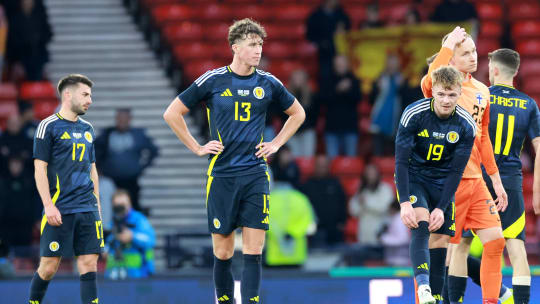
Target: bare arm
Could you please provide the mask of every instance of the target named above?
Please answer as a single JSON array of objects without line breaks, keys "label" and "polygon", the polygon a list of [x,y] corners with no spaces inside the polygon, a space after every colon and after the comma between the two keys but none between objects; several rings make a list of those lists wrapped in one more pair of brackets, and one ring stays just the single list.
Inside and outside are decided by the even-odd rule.
[{"label": "bare arm", "polygon": [[533,146],[536,153],[534,164],[534,170],[533,193],[533,203],[534,211],[536,215],[540,215],[540,155],[539,157],[540,151],[540,137],[535,137],[532,141]]},{"label": "bare arm", "polygon": [[101,219],[101,207],[100,203],[99,184],[99,179],[96,166],[95,163],[92,163],[91,172],[91,180],[93,181],[94,187],[94,193],[96,197],[97,201],[98,209],[100,217]]},{"label": "bare arm", "polygon": [[54,204],[50,193],[49,186],[49,182],[47,176],[47,171],[48,163],[38,159],[34,160],[36,186],[42,201],[44,207],[45,215],[49,224],[53,226],[58,226],[62,224],[61,214]]},{"label": "bare arm", "polygon": [[292,105],[286,110],[284,112],[289,116],[283,127],[277,136],[270,142],[264,142],[256,146],[256,148],[259,149],[256,153],[257,158],[264,157],[265,158],[278,151],[281,146],[282,146],[293,136],[304,121],[306,116],[305,111],[296,98]]},{"label": "bare arm", "polygon": [[222,152],[224,147],[219,141],[211,141],[202,147],[192,135],[189,130],[185,121],[184,116],[190,111],[177,96],[171,103],[163,115],[163,118],[179,139],[196,155],[201,156],[208,154],[218,154]]}]

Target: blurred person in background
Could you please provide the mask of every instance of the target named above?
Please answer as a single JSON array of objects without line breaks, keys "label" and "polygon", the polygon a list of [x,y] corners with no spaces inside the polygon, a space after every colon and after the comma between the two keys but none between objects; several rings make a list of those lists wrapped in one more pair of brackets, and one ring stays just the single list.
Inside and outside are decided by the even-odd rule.
[{"label": "blurred person in background", "polygon": [[380,243],[382,244],[384,251],[384,259],[386,264],[390,266],[410,266],[409,250],[410,236],[410,231],[402,222],[400,212],[400,206],[398,202],[394,200],[390,205],[389,213],[386,220],[386,227],[380,237]]},{"label": "blurred person in background", "polygon": [[319,112],[319,106],[312,90],[309,84],[309,76],[305,70],[296,70],[291,74],[288,88],[291,93],[296,96],[306,113],[306,119],[304,123],[293,137],[289,141],[289,145],[295,157],[310,157],[314,156],[316,147],[316,125]]},{"label": "blurred person in background", "polygon": [[[268,231],[266,246],[265,261],[268,266],[300,266],[305,263],[308,253],[308,247],[307,236],[314,233],[316,228],[315,215],[309,200],[304,194],[295,189],[293,182],[298,181],[296,177],[283,174],[276,175],[274,170],[274,181],[270,195],[272,207],[272,211],[270,215],[270,220],[272,224],[272,229]],[[285,145],[278,152],[278,157],[285,149],[289,155],[290,153]]]},{"label": "blurred person in background", "polygon": [[147,218],[140,212],[133,210],[129,192],[120,188],[113,195],[112,200],[114,224],[112,229],[113,233],[107,237],[106,244],[106,252],[107,260],[105,276],[112,279],[138,278],[142,278],[150,276],[155,272],[154,259],[154,250],[156,239],[154,230]]},{"label": "blurred person in background", "polygon": [[384,23],[381,21],[379,8],[377,3],[372,3],[367,6],[366,13],[366,19],[362,25],[361,24],[361,29],[378,28],[384,27]]},{"label": "blurred person in background", "polygon": [[342,243],[344,239],[343,231],[347,215],[346,206],[346,198],[345,193],[338,179],[330,174],[330,160],[324,155],[317,155],[315,161],[315,170],[314,174],[301,188],[302,192],[309,198],[317,217],[317,231],[309,245],[316,247],[323,247],[336,245]]},{"label": "blurred person in background", "polygon": [[324,0],[322,4],[315,9],[308,18],[306,22],[306,39],[314,43],[318,50],[319,64],[319,87],[321,88],[324,83],[329,80],[332,70],[332,63],[336,53],[334,42],[334,35],[338,32],[349,30],[351,26],[350,18],[340,4],[338,0]]},{"label": "blurred person in background", "polygon": [[29,101],[21,99],[17,101],[19,112],[20,118],[21,118],[22,132],[28,139],[33,140],[34,135],[39,123],[39,121],[35,119],[35,115],[32,103]]},{"label": "blurred person in background", "polygon": [[349,200],[349,211],[350,215],[359,219],[358,226],[358,243],[370,246],[380,246],[378,236],[384,226],[388,212],[388,208],[394,200],[394,192],[391,186],[381,180],[381,176],[377,167],[372,164],[368,164],[365,169],[362,178],[362,185],[356,194]]},{"label": "blurred person in background", "polygon": [[344,55],[339,55],[334,58],[334,70],[331,80],[321,88],[321,102],[326,105],[326,119],[325,134],[327,155],[331,159],[339,155],[345,155],[351,157],[357,156],[358,132],[358,114],[357,107],[361,98],[360,85],[359,81],[351,71],[348,59]]},{"label": "blurred person in background", "polygon": [[294,159],[291,149],[285,144],[276,154],[274,159],[271,164],[271,167],[274,179],[284,181],[286,181],[291,184],[294,188],[298,188],[300,179],[300,172],[299,168]]},{"label": "blurred person in background", "polygon": [[9,28],[8,32],[7,55],[8,61],[12,63],[20,62],[25,70],[27,80],[34,81],[40,81],[43,77],[43,72],[45,64],[49,61],[49,54],[47,48],[48,43],[52,40],[53,35],[44,4],[39,0],[21,0],[19,8],[13,11],[13,15],[8,16]]},{"label": "blurred person in background", "polygon": [[158,147],[154,145],[153,141],[146,133],[144,129],[132,127],[131,122],[132,117],[130,109],[125,108],[117,109],[116,116],[116,125],[105,129],[101,135],[96,139],[96,144],[97,162],[105,175],[113,179],[118,188],[126,189],[130,194],[133,208],[137,210],[142,210],[139,201],[139,178],[143,172],[152,162],[158,154]]},{"label": "blurred person in background", "polygon": [[[26,164],[27,169],[31,169],[32,161],[32,148],[33,146],[32,139],[30,139],[23,133],[21,117],[18,115],[14,115],[8,118],[7,124],[5,132],[0,135],[0,172],[3,176],[8,173],[7,161],[9,156],[16,155],[22,159]],[[22,173],[32,176],[32,170],[28,170]]]},{"label": "blurred person in background", "polygon": [[4,58],[6,49],[7,33],[8,29],[8,25],[4,9],[2,5],[0,3],[0,75],[2,74],[4,62]]}]

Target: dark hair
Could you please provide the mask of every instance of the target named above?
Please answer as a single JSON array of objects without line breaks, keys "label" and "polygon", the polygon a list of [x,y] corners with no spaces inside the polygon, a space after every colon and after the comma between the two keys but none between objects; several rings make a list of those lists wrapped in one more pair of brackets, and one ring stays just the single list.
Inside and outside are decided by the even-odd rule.
[{"label": "dark hair", "polygon": [[487,54],[490,61],[498,63],[502,65],[506,69],[508,73],[512,75],[516,73],[519,68],[520,64],[520,57],[519,53],[511,49],[505,48],[501,48]]},{"label": "dark hair", "polygon": [[93,85],[93,82],[87,77],[81,74],[71,74],[64,77],[58,82],[57,89],[59,94],[61,95],[64,89],[69,86],[73,86],[78,84],[81,83],[86,85],[90,87],[90,89]]},{"label": "dark hair", "polygon": [[246,39],[250,34],[255,34],[259,36],[264,40],[267,36],[266,32],[263,26],[257,22],[249,18],[245,18],[234,22],[229,28],[228,39],[230,47],[231,46],[236,43],[240,40]]}]

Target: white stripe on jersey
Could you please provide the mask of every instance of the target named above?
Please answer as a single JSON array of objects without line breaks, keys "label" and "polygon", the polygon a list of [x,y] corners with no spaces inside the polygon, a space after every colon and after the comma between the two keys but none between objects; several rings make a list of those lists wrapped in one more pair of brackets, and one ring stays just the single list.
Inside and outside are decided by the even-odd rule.
[{"label": "white stripe on jersey", "polygon": [[420,108],[416,109],[415,111],[410,113],[409,117],[403,122],[404,127],[408,127],[407,126],[409,122],[412,118],[415,115],[424,111],[429,110],[430,110],[430,106],[428,104],[427,106]]},{"label": "white stripe on jersey", "polygon": [[403,124],[408,118],[411,114],[417,110],[426,106],[428,106],[429,107],[431,100],[427,100],[406,110],[402,115],[402,117],[400,123]]},{"label": "white stripe on jersey", "polygon": [[276,77],[272,74],[268,72],[265,72],[261,70],[256,69],[256,72],[261,75],[265,76],[269,76],[272,77],[282,85],[284,84]]},{"label": "white stripe on jersey", "polygon": [[38,128],[36,132],[36,138],[44,139],[42,138],[44,138],[47,126],[52,122],[58,120],[58,118],[55,113],[54,115],[51,116],[43,120],[38,126]]},{"label": "white stripe on jersey", "polygon": [[196,86],[201,86],[206,80],[215,75],[225,74],[227,71],[226,67],[222,67],[224,68],[221,68],[214,70],[203,77],[205,78],[200,79],[199,82],[194,82],[198,85]]},{"label": "white stripe on jersey", "polygon": [[467,111],[459,107],[456,107],[456,113],[465,119],[472,127],[474,136],[476,136],[477,128],[477,126],[472,117]]},{"label": "white stripe on jersey", "polygon": [[210,73],[227,68],[225,67],[221,67],[221,68],[209,70],[202,75],[194,81],[195,83],[200,82],[201,78],[202,79]]}]

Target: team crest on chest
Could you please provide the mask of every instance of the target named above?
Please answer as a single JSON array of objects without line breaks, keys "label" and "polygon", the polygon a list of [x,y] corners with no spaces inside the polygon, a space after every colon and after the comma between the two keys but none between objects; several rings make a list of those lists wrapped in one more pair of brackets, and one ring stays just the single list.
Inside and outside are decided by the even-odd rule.
[{"label": "team crest on chest", "polygon": [[453,131],[452,131],[448,133],[446,137],[447,141],[451,143],[456,143],[459,139],[459,134],[457,132]]},{"label": "team crest on chest", "polygon": [[90,132],[86,131],[84,134],[85,139],[90,143],[92,143],[93,139],[93,138]]},{"label": "team crest on chest", "polygon": [[481,93],[477,93],[476,96],[476,98],[478,102],[478,104],[482,104],[482,100],[483,98]]},{"label": "team crest on chest", "polygon": [[255,87],[253,91],[253,95],[258,99],[260,99],[264,98],[265,94],[265,92],[263,88],[261,87]]}]

